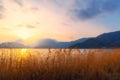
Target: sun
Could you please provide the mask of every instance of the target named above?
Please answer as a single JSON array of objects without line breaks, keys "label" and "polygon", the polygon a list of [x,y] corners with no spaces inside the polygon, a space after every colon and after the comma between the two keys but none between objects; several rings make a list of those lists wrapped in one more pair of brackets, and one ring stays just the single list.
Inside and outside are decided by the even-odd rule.
[{"label": "sun", "polygon": [[26,28],[21,28],[19,29],[14,31],[15,35],[16,35],[22,39],[24,39],[24,40],[29,38],[29,36],[30,38],[32,34],[31,30],[30,30]]},{"label": "sun", "polygon": [[21,49],[21,54],[25,54],[27,51],[27,49]]},{"label": "sun", "polygon": [[30,50],[23,48],[25,49],[20,49],[20,55],[22,58],[26,58],[29,54],[28,51]]}]

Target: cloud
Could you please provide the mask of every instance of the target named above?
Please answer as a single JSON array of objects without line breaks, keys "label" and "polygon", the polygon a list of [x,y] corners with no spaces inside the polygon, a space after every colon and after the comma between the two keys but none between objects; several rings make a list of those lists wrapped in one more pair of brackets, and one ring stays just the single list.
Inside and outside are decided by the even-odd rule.
[{"label": "cloud", "polygon": [[31,29],[36,28],[35,26],[31,25],[27,25],[26,27]]},{"label": "cloud", "polygon": [[8,31],[10,30],[10,28],[0,27],[1,30]]},{"label": "cloud", "polygon": [[19,39],[14,42],[18,43],[22,43],[25,42],[21,39]]},{"label": "cloud", "polygon": [[103,13],[107,13],[115,11],[120,9],[120,0],[87,0],[85,4],[81,6],[82,1],[76,2],[78,3],[74,4],[78,6],[72,9],[74,14],[76,14],[74,15],[80,19],[88,19],[93,18]]},{"label": "cloud", "polygon": [[0,7],[0,12],[3,10],[3,6],[1,4]]},{"label": "cloud", "polygon": [[3,12],[4,8],[2,4],[2,1],[0,1],[0,18],[1,20],[3,16]]},{"label": "cloud", "polygon": [[36,11],[38,11],[40,9],[36,7],[32,7],[31,10]]},{"label": "cloud", "polygon": [[19,28],[27,28],[32,29],[36,28],[36,26],[29,24],[20,24],[16,26]]},{"label": "cloud", "polygon": [[19,5],[19,6],[23,7],[23,0],[15,0],[13,1]]},{"label": "cloud", "polygon": [[66,12],[67,16],[74,18],[77,18],[83,20],[90,19],[95,17],[101,14],[106,13],[114,12],[115,11],[120,10],[120,0],[84,0],[86,1],[82,0],[48,0],[50,1],[46,0],[40,0],[48,7],[46,8],[51,8],[55,9],[55,10],[60,12],[61,11]]},{"label": "cloud", "polygon": [[[15,3],[14,0],[7,0],[2,0],[4,1],[4,5],[5,9],[6,9],[4,13],[5,17],[4,19],[0,20],[0,26],[3,27],[10,28],[11,30],[12,35],[17,36],[19,31],[19,35],[22,31],[22,30],[28,34],[30,33],[31,38],[32,36],[30,43],[33,41],[37,41],[38,39],[49,38],[50,38],[62,41],[69,41],[71,40],[70,37],[73,36],[75,37],[71,39],[77,39],[83,37],[95,36],[99,34],[100,33],[104,32],[107,30],[103,27],[105,26],[98,25],[94,25],[90,22],[80,20],[78,21],[71,20],[70,16],[74,16],[74,13],[73,15],[69,15],[70,11],[70,9],[80,9],[80,7],[83,11],[83,6],[85,5],[78,6],[80,5],[73,6],[75,0],[61,0],[57,1],[57,5],[55,1],[53,0],[45,0],[44,5],[41,1],[43,0],[24,0],[25,5],[22,7],[20,7],[16,4],[22,5],[24,4],[20,1],[22,0],[15,0],[16,1],[18,1]],[[9,34],[4,31],[3,33],[9,36]],[[80,1],[79,5],[81,3]],[[54,7],[49,7],[52,6]],[[86,9],[85,7],[84,9]],[[34,31],[33,29],[34,27]],[[50,5],[47,5],[48,4]]]}]

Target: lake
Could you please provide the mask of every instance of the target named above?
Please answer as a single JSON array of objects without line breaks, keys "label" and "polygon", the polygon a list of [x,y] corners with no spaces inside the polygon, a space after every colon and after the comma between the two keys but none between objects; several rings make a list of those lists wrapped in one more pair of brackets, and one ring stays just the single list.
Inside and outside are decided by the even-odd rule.
[{"label": "lake", "polygon": [[0,50],[0,57],[7,57],[5,58],[12,56],[12,58],[27,58],[29,56],[39,58],[44,58],[42,59],[49,57],[47,56],[52,57],[59,55],[61,56],[65,55],[63,56],[70,56],[74,57],[79,56],[83,57],[84,55],[84,57],[88,55],[88,54],[93,55],[95,54],[97,56],[101,56],[102,53],[109,53],[113,51],[113,49],[35,49],[21,48],[16,49],[15,47],[15,49],[13,48],[8,49],[10,48],[3,48],[1,49]]}]

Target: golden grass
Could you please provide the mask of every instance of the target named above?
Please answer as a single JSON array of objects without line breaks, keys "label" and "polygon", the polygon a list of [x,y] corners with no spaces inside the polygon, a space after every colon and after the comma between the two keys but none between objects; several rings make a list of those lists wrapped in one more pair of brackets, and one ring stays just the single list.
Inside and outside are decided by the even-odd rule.
[{"label": "golden grass", "polygon": [[[42,54],[43,53],[36,52],[32,53],[28,51],[17,49],[18,50],[10,49],[1,49],[0,56],[0,80],[120,80],[120,49],[115,49],[111,51],[99,50],[100,49],[92,50],[83,50],[81,51],[77,49],[61,49],[51,50],[49,49],[47,54],[45,56],[39,55],[32,55],[36,53],[38,54]],[[25,52],[21,54],[21,51]]]}]

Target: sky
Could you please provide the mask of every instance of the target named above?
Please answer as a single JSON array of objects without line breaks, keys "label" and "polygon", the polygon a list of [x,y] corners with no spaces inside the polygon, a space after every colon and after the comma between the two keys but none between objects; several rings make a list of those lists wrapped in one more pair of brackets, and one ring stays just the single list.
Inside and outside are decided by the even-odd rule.
[{"label": "sky", "polygon": [[0,42],[22,41],[23,41],[24,44],[32,44],[40,40],[48,38],[53,39],[60,41],[70,41],[85,37],[94,37],[100,34],[107,32],[117,31],[120,30],[120,0],[0,0]]}]

